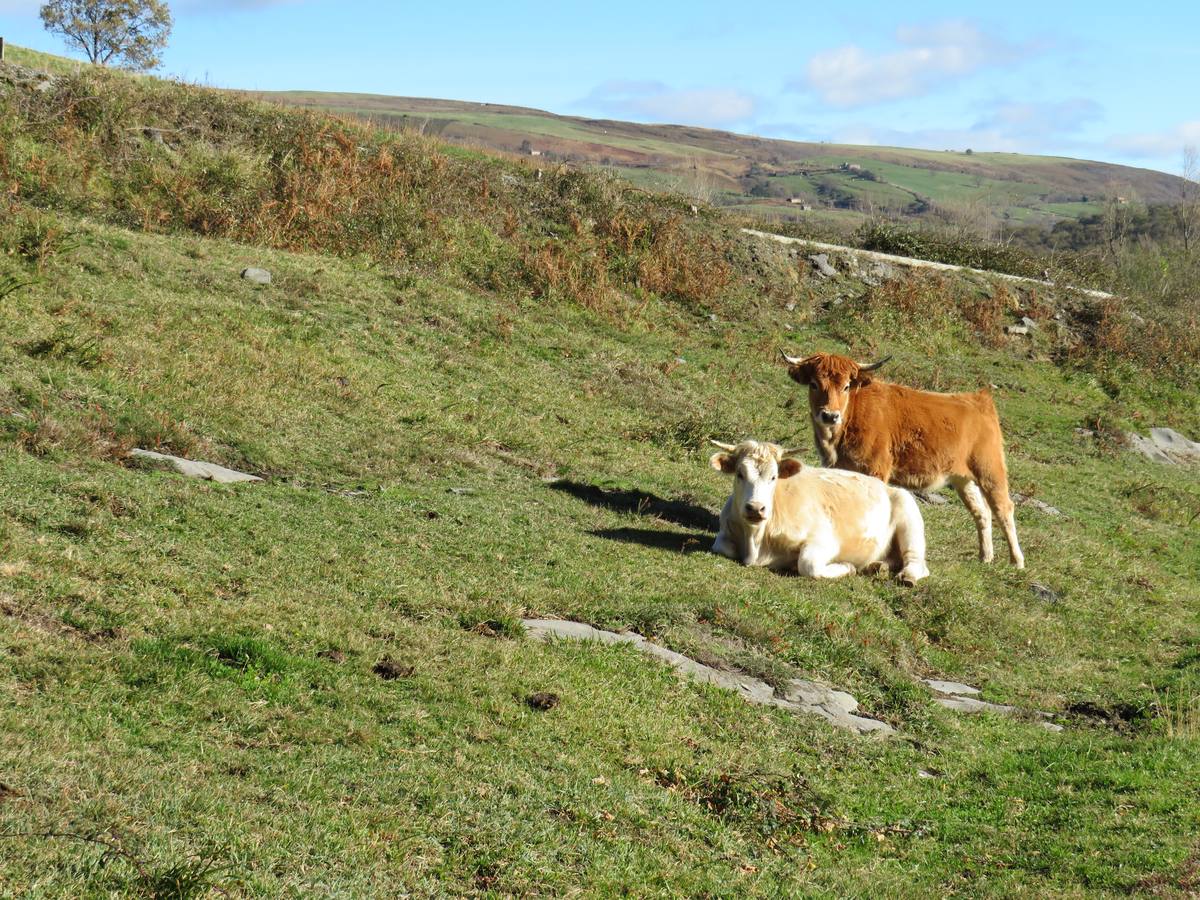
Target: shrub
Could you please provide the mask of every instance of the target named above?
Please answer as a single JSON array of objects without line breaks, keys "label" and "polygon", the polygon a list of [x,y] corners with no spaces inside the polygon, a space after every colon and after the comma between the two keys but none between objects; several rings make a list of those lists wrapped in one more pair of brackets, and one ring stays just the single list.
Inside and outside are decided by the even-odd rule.
[{"label": "shrub", "polygon": [[[519,163],[453,151],[418,133],[384,133],[356,122],[254,102],[230,93],[93,71],[56,79],[53,89],[0,96],[0,132],[18,138],[0,152],[0,177],[27,206],[64,208],[149,231],[185,231],[285,249],[368,257],[381,263],[456,270],[480,288],[574,301],[612,316],[624,308],[615,300],[622,291],[653,295],[691,305],[712,301],[732,283],[724,237],[701,217],[686,217],[684,200],[641,193],[615,177],[559,168],[541,174]],[[23,240],[21,254],[38,261],[65,250],[62,237],[50,227]]]}]

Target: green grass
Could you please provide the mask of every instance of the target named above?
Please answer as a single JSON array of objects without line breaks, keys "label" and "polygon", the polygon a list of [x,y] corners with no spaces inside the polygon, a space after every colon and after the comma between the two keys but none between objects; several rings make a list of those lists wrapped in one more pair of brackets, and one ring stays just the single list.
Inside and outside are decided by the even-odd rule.
[{"label": "green grass", "polygon": [[[396,261],[360,230],[377,209],[319,220],[335,237],[290,236],[292,249],[199,235],[183,217],[131,231],[119,203],[150,203],[146,185],[116,166],[73,177],[92,145],[61,128],[52,141],[10,116],[0,120],[29,152],[54,160],[44,185],[20,169],[20,197],[0,224],[0,275],[23,285],[0,299],[0,886],[17,896],[317,896],[608,894],[707,896],[1114,896],[1164,884],[1184,891],[1200,825],[1200,753],[1191,711],[1198,686],[1200,474],[1155,465],[1075,433],[1079,425],[1200,428],[1195,390],[1122,362],[1073,366],[1048,320],[1029,343],[1006,343],[980,324],[980,310],[1035,302],[982,280],[925,280],[872,290],[849,280],[817,281],[780,246],[750,243],[717,216],[694,218],[689,240],[719,242],[728,283],[701,301],[647,289],[646,255],[605,248],[614,297],[609,304],[478,275],[539,233],[596,254],[585,219],[663,215],[680,201],[613,199],[608,181],[546,178],[423,144],[398,144],[405,167],[445,166],[427,188],[395,196],[405,221],[437,219],[443,254]],[[775,361],[778,346],[894,356],[888,375],[939,391],[996,383],[1014,488],[1060,507],[1061,518],[1018,508],[1028,571],[976,562],[974,528],[960,503],[924,507],[933,576],[912,591],[865,576],[826,584],[742,568],[708,553],[710,520],[729,485],[708,467],[705,439],[753,436],[808,445],[805,404]],[[776,680],[796,674],[828,680],[900,730],[891,741],[865,740],[680,679],[628,648],[523,641],[514,622],[522,616],[560,616],[638,632],[705,659]],[[918,679],[937,674],[981,685],[988,699],[1052,711],[1067,727],[1056,735],[1021,720],[958,717],[933,705]],[[128,463],[129,446],[159,448],[255,472],[265,483],[223,487]],[[137,95],[89,82],[95,113],[186,117],[175,90]],[[209,125],[212,145],[247,152],[276,119],[227,109]],[[260,288],[238,277],[249,264],[269,268],[274,283]],[[516,228],[484,233],[515,195]],[[384,681],[372,669],[387,656],[414,670]],[[212,180],[207,209],[245,197]],[[538,690],[562,697],[547,713],[525,703]],[[160,159],[158,186],[178,170]]]},{"label": "green grass", "polygon": [[[1197,547],[1183,539],[1200,490],[1195,476],[1094,452],[1072,434],[1081,412],[1107,399],[1090,379],[959,343],[954,331],[887,333],[884,321],[859,334],[858,345],[898,353],[893,371],[911,382],[952,389],[998,380],[1015,485],[1064,509],[1061,520],[1019,511],[1030,571],[978,565],[969,519],[958,504],[926,508],[934,576],[914,592],[864,577],[827,585],[741,569],[703,552],[711,532],[586,501],[590,488],[617,488],[717,507],[727,486],[706,467],[702,436],[751,434],[807,442],[805,422],[767,348],[782,339],[783,310],[752,323],[654,323],[621,331],[572,307],[498,306],[496,299],[421,279],[403,288],[368,267],[211,241],[146,236],[79,223],[80,248],[49,265],[40,284],[10,297],[3,310],[8,445],[0,455],[5,486],[3,781],[21,793],[0,807],[4,831],[115,833],[154,875],[209,860],[213,882],[249,894],[400,891],[525,891],[748,892],[1118,892],[1181,863],[1199,819],[1195,736],[1169,738],[1153,717],[1154,689],[1194,670]],[[767,674],[790,670],[829,679],[902,730],[884,745],[831,732],[818,720],[757,710],[722,692],[689,686],[631,652],[479,636],[461,624],[524,615],[560,615],[638,631]],[[138,872],[74,841],[10,838],[2,877],[44,893],[141,889]],[[956,718],[933,708],[914,678],[935,672],[982,684],[990,698],[1062,712],[1074,704],[1139,712],[1123,731],[1076,720],[1059,736],[1016,721]],[[119,465],[104,448],[166,433],[166,445],[271,476],[261,486],[225,488]],[[47,333],[97,337],[99,362],[29,352]],[[850,320],[788,332],[789,347],[826,345]],[[386,654],[415,665],[412,679],[382,682],[370,667]],[[565,700],[549,714],[528,710],[524,695],[552,689]],[[250,262],[272,269],[275,285],[256,289],[236,276]],[[1032,579],[1062,594],[1052,607],[1032,596]]]},{"label": "green grass", "polygon": [[551,137],[587,143],[602,143],[610,147],[652,153],[683,154],[702,157],[729,155],[703,147],[682,148],[678,143],[651,137],[634,137],[620,133],[611,133],[599,126],[586,124],[577,120],[533,112],[525,114],[506,112],[491,113],[473,109],[467,112],[427,111],[417,108],[381,109],[374,105],[355,105],[353,95],[337,95],[338,101],[332,104],[325,102],[320,92],[287,92],[278,99],[317,105],[336,113],[390,121],[407,118],[416,124],[426,119],[435,123],[480,126],[520,135]]},{"label": "green grass", "polygon": [[856,162],[879,177],[880,181],[868,181],[840,171],[810,175],[781,175],[770,178],[771,184],[782,186],[791,193],[816,198],[821,181],[833,183],[841,190],[876,208],[899,211],[913,203],[915,195],[945,207],[960,207],[976,203],[996,215],[1020,221],[1042,222],[1065,218],[1077,218],[1097,212],[1101,204],[1092,202],[1047,202],[1042,198],[1057,192],[1051,184],[1019,176],[1011,178],[988,177],[979,171],[934,168],[924,157],[918,157],[918,164],[864,158],[857,156],[824,155],[811,157],[811,165],[836,169],[844,162]]},{"label": "green grass", "polygon": [[1061,203],[1040,203],[1037,208],[1064,218],[1082,218],[1100,213],[1104,207],[1100,203],[1065,202]]},{"label": "green grass", "polygon": [[5,61],[11,63],[56,74],[72,74],[89,65],[84,61],[68,58],[10,44],[6,44],[5,51]]}]

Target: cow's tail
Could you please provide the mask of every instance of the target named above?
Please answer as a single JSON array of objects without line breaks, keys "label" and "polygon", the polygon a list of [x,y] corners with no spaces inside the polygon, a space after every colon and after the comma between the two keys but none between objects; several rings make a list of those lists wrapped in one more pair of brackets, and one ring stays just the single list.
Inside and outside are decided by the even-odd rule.
[{"label": "cow's tail", "polygon": [[926,563],[926,544],[924,522],[915,498],[906,489],[890,487],[895,544],[901,564],[899,578],[904,584],[912,585],[929,575]]}]

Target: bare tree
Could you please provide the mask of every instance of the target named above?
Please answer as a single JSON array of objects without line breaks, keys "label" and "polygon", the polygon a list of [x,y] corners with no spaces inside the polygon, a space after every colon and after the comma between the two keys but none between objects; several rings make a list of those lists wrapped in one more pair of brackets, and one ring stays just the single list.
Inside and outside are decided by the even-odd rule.
[{"label": "bare tree", "polygon": [[169,8],[163,0],[50,0],[41,7],[40,16],[47,31],[62,36],[68,45],[81,49],[92,63],[105,66],[111,63],[142,72],[157,67],[161,62],[159,54],[166,45],[173,23]]},{"label": "bare tree", "polygon": [[1192,248],[1200,239],[1200,153],[1195,145],[1187,145],[1183,150],[1182,182],[1180,188],[1180,200],[1175,209],[1178,224],[1185,252],[1190,252]]},{"label": "bare tree", "polygon": [[1133,219],[1133,193],[1131,188],[1110,180],[1106,186],[1106,195],[1101,216],[1102,232],[1108,254],[1115,260],[1127,237]]}]

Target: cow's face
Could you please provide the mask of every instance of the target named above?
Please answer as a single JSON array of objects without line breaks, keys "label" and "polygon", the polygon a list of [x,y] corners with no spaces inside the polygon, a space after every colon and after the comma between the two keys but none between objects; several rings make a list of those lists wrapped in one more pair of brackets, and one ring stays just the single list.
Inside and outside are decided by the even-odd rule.
[{"label": "cow's face", "polygon": [[834,355],[818,354],[789,367],[789,376],[798,383],[807,386],[811,414],[815,423],[826,429],[835,429],[847,418],[853,389],[857,384],[860,366],[851,359]]},{"label": "cow's face", "polygon": [[814,423],[823,430],[834,431],[848,418],[854,389],[871,382],[870,372],[882,365],[886,359],[868,366],[862,365],[850,358],[833,354],[818,354],[805,358],[794,358],[783,355],[789,366],[789,376],[798,383],[808,387],[810,410]]},{"label": "cow's face", "polygon": [[752,525],[764,524],[772,515],[775,490],[778,481],[792,476],[801,470],[802,463],[786,455],[790,453],[777,445],[748,441],[736,446],[718,444],[725,451],[713,455],[710,461],[713,468],[734,477],[734,485],[731,511]]}]

